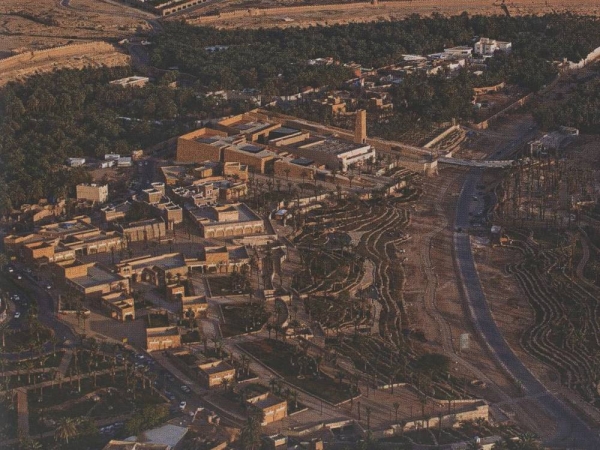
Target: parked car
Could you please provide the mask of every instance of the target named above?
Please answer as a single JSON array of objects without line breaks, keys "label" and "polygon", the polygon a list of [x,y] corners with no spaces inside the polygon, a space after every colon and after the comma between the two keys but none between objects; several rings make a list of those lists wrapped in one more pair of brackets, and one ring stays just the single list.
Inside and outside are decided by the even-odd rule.
[{"label": "parked car", "polygon": [[16,319],[19,319],[21,315],[20,312],[16,312],[14,315],[15,320]]},{"label": "parked car", "polygon": [[191,390],[188,386],[184,385],[182,385],[181,388],[182,391],[186,393],[190,393],[191,391]]},{"label": "parked car", "polygon": [[180,410],[184,410],[185,409],[187,405],[186,401],[181,401],[179,405]]}]

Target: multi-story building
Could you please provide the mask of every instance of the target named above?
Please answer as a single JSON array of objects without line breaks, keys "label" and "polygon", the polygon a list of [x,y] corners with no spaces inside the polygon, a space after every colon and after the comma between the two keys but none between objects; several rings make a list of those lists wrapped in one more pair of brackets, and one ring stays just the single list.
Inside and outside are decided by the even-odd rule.
[{"label": "multi-story building", "polygon": [[219,387],[223,384],[224,380],[231,381],[235,378],[235,370],[231,365],[224,361],[220,360],[216,360],[208,363],[200,364],[197,366],[199,378],[205,388],[211,389],[217,387]]},{"label": "multi-story building", "polygon": [[221,121],[216,124],[217,129],[225,132],[229,136],[243,136],[247,142],[261,142],[266,143],[269,135],[272,131],[282,127],[280,123],[270,121],[267,116],[256,112],[251,112],[228,118]]},{"label": "multi-story building", "polygon": [[52,264],[51,268],[57,279],[62,282],[67,286],[81,293],[85,298],[89,298],[93,297],[98,298],[105,294],[118,291],[129,292],[129,280],[121,275],[113,273],[112,271],[98,263],[85,263],[75,260],[73,261],[57,262]]},{"label": "multi-story building", "polygon": [[212,206],[188,209],[191,216],[198,224],[203,237],[208,238],[236,236],[264,233],[265,229],[264,221],[259,216],[243,203],[237,203],[220,206]]},{"label": "multi-story building", "polygon": [[91,201],[98,204],[102,204],[108,202],[108,196],[109,192],[108,188],[108,184],[104,185],[92,183],[93,184],[78,184],[76,187],[76,196],[77,200],[84,200]]},{"label": "multi-story building", "polygon": [[181,336],[178,327],[174,326],[167,326],[165,327],[160,327],[146,328],[146,348],[148,352],[152,351],[163,350],[171,348],[177,348],[181,346]]},{"label": "multi-story building", "polygon": [[493,39],[482,37],[479,41],[474,44],[474,52],[477,54],[491,56],[497,51],[510,52],[512,49],[512,42],[498,41]]},{"label": "multi-story building", "polygon": [[240,143],[240,144],[228,146],[223,149],[223,161],[226,163],[231,162],[235,162],[243,164],[249,167],[252,172],[264,174],[272,172],[274,162],[277,157],[276,153],[266,149],[264,146],[253,143]]},{"label": "multi-story building", "polygon": [[184,162],[201,163],[208,160],[217,162],[222,160],[222,152],[225,147],[246,141],[243,137],[228,137],[226,132],[207,128],[203,128],[178,137],[177,142],[176,159],[180,162]]},{"label": "multi-story building", "polygon": [[105,223],[107,223],[124,219],[131,208],[132,204],[128,201],[126,201],[115,205],[110,205],[106,206],[101,209],[102,219]]},{"label": "multi-story building", "polygon": [[135,309],[133,297],[122,292],[113,292],[104,295],[100,298],[102,307],[106,310],[111,317],[119,321],[130,321],[135,320]]},{"label": "multi-story building", "polygon": [[363,143],[354,143],[330,137],[314,135],[303,140],[299,140],[295,137],[291,138],[290,141],[283,139],[278,141],[278,147],[282,150],[310,161],[317,165],[322,165],[331,170],[347,171],[349,166],[356,164],[360,165],[367,161],[375,158],[376,154],[374,149],[371,145]]},{"label": "multi-story building", "polygon": [[256,408],[262,411],[264,419],[261,425],[265,426],[276,421],[284,419],[287,415],[287,410],[288,408],[287,401],[276,396],[269,392],[268,392],[245,399],[246,402]]},{"label": "multi-story building", "polygon": [[179,253],[172,253],[155,256],[143,256],[122,261],[116,265],[116,270],[119,275],[130,279],[134,282],[144,281],[149,282],[158,286],[166,286],[172,280],[182,280],[187,277],[188,267],[183,255]]},{"label": "multi-story building", "polygon": [[245,266],[249,265],[250,259],[246,247],[242,245],[233,245],[229,246],[204,246],[197,258],[192,258],[186,259],[186,264],[191,270],[198,269],[204,273],[228,273],[232,271],[240,271]]},{"label": "multi-story building", "polygon": [[148,219],[135,222],[131,222],[127,224],[119,224],[115,226],[122,234],[124,239],[128,242],[146,241],[156,239],[160,240],[166,236],[166,226],[163,219]]}]

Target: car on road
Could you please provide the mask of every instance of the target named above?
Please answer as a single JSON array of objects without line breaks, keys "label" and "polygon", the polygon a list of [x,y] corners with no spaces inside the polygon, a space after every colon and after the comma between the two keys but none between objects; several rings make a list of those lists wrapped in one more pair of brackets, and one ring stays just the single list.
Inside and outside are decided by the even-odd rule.
[{"label": "car on road", "polygon": [[188,386],[184,385],[182,385],[181,388],[182,391],[186,393],[190,393],[191,391],[191,390]]},{"label": "car on road", "polygon": [[19,319],[21,315],[20,312],[16,312],[14,315],[15,320],[16,319]]},{"label": "car on road", "polygon": [[179,405],[180,410],[184,410],[185,409],[187,405],[186,401],[181,401]]}]

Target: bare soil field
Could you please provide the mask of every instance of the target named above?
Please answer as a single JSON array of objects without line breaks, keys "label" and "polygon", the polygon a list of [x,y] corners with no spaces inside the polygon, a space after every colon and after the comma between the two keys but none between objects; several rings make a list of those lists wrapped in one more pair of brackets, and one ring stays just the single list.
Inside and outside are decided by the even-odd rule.
[{"label": "bare soil field", "polygon": [[79,41],[119,39],[133,35],[137,32],[151,29],[147,21],[154,17],[150,14],[117,3],[99,0],[41,0],[33,2],[18,0],[3,0],[0,4],[0,57],[6,57],[17,52],[43,49]]},{"label": "bare soil field", "polygon": [[[247,27],[251,28],[264,27],[305,27],[317,25],[329,25],[399,19],[412,14],[429,15],[436,13],[446,15],[455,15],[466,11],[470,14],[482,14],[486,15],[505,14],[500,2],[476,0],[421,0],[406,2],[385,1],[374,5],[366,3],[327,4],[293,7],[286,7],[290,3],[258,0],[260,1],[236,1],[207,6],[184,15],[190,23],[226,28]],[[523,0],[504,3],[511,15],[519,15],[570,12],[578,14],[600,15],[600,4],[595,0]],[[214,15],[200,17],[210,11]]]}]

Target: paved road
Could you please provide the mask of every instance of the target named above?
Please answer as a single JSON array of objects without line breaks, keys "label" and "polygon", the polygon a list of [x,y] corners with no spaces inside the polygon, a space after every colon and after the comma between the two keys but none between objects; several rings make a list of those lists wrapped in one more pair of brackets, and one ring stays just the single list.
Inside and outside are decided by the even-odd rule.
[{"label": "paved road", "polygon": [[[506,371],[524,391],[529,396],[533,395],[538,396],[537,401],[542,410],[556,421],[558,429],[553,437],[546,436],[548,445],[567,446],[572,448],[591,449],[600,449],[600,438],[580,418],[545,387],[521,362],[504,339],[493,318],[481,284],[473,256],[469,235],[465,231],[469,226],[469,208],[483,169],[472,169],[467,176],[458,199],[455,220],[454,250],[465,295],[475,326],[496,359]],[[520,135],[516,140],[508,144],[500,153],[499,158],[511,152],[521,143],[528,139],[531,133],[527,131]]]}]

